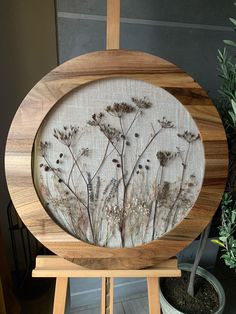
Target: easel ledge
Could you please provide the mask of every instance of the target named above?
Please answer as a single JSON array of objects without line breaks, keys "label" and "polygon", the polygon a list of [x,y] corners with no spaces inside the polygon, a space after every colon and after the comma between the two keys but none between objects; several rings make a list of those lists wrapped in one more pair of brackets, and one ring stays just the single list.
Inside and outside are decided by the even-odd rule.
[{"label": "easel ledge", "polygon": [[53,314],[64,314],[65,310],[68,280],[69,277],[78,278],[91,278],[102,277],[101,310],[101,314],[113,314],[114,290],[114,278],[118,278],[147,277],[149,312],[151,314],[157,314],[161,313],[160,308],[160,303],[159,284],[158,279],[162,277],[181,277],[181,272],[177,266],[177,259],[175,258],[165,261],[155,267],[138,270],[95,270],[86,268],[72,263],[60,257],[51,255],[53,256],[38,256],[36,259],[36,266],[32,273],[33,277],[56,277],[56,284],[54,300]]}]

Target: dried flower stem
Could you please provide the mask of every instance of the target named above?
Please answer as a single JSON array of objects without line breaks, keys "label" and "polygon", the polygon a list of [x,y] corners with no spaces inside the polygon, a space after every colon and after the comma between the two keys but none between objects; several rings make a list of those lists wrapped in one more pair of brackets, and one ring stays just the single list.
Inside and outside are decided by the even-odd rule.
[{"label": "dried flower stem", "polygon": [[[155,236],[156,225],[157,217],[157,210],[158,200],[156,196],[156,198],[154,208],[153,224],[152,240],[154,240]],[[161,172],[160,176],[159,187],[161,186],[163,179],[164,166],[161,166]]]},{"label": "dried flower stem", "polygon": [[[125,186],[124,191],[123,203],[125,204],[126,203],[127,191],[132,178],[135,171],[140,160],[146,151],[153,141],[160,133],[163,129],[164,128],[161,128],[154,134],[148,142],[143,150],[139,155],[134,165],[128,180]],[[126,246],[125,245],[125,222],[124,215],[125,209],[123,206],[123,211],[122,211],[120,228],[122,243],[122,247]]]},{"label": "dried flower stem", "polygon": [[182,172],[180,184],[178,192],[176,197],[170,209],[166,219],[165,232],[167,232],[169,225],[172,225],[172,227],[175,220],[177,215],[177,211],[175,211],[175,212],[172,219],[171,219],[175,206],[178,201],[181,194],[183,190],[183,187],[186,170],[187,166],[187,162],[189,155],[191,144],[191,142],[188,142],[188,146],[187,151],[185,158],[185,160],[182,156],[181,152],[179,151],[180,156],[182,161]]},{"label": "dried flower stem", "polygon": [[43,157],[44,161],[45,161],[49,168],[56,176],[70,191],[82,205],[86,208],[86,204],[81,200],[75,192],[63,179],[63,177],[62,179],[51,165],[47,158],[44,155]]},{"label": "dried flower stem", "polygon": [[95,237],[94,233],[92,220],[89,206],[90,207],[89,190],[89,181],[88,183],[82,171],[74,154],[69,144],[68,146],[67,146],[72,157],[83,179],[86,185],[87,195],[87,204],[86,208],[89,221],[90,228],[92,236],[94,242],[95,244]]}]

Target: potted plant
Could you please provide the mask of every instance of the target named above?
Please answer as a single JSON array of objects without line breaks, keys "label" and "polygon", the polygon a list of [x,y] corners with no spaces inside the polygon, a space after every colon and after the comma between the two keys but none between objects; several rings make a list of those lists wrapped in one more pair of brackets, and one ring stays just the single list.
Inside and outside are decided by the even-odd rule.
[{"label": "potted plant", "polygon": [[198,266],[206,244],[210,230],[211,224],[209,224],[206,229],[202,232],[199,243],[199,247],[195,259],[194,264],[180,264],[179,268],[182,272],[182,276],[179,278],[164,278],[160,283],[161,290],[160,297],[161,305],[163,314],[179,314],[184,313],[188,314],[203,313],[211,313],[218,314],[223,313],[225,302],[225,296],[224,291],[219,281],[210,273],[204,269]]},{"label": "potted plant", "polygon": [[[213,313],[218,314],[223,313],[225,302],[225,296],[223,288],[217,279],[210,273],[198,266],[207,241],[210,229],[210,225],[208,225],[201,235],[199,246],[193,265],[189,264],[180,264],[179,267],[182,271],[182,278],[166,278],[161,281],[161,302],[162,310],[164,314],[184,313],[188,314],[203,313]],[[219,228],[219,239],[211,240],[221,247],[223,251],[222,257],[228,267],[236,269],[236,240],[234,236],[236,228],[236,202],[233,200],[231,188],[235,187],[236,179],[236,166],[235,153],[236,143],[235,139],[236,123],[236,65],[228,54],[226,47],[223,52],[219,51],[218,58],[220,65],[220,77],[222,81],[222,85],[220,89],[220,107],[218,108],[223,118],[224,123],[229,141],[229,156],[230,154],[229,177],[227,187],[228,192],[224,194],[221,205],[222,213],[222,222]],[[232,47],[236,48],[236,42],[229,40],[225,40],[224,43]],[[229,18],[233,25],[233,29],[236,30],[236,19]]]}]

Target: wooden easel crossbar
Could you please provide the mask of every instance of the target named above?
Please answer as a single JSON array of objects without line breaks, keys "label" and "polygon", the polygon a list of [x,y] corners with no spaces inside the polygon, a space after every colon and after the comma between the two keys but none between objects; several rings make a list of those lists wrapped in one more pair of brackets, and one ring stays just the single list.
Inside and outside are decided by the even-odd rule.
[{"label": "wooden easel crossbar", "polygon": [[101,277],[102,281],[101,298],[101,314],[113,314],[114,294],[114,278],[122,277],[123,278],[147,278],[148,300],[150,314],[157,314],[161,313],[160,306],[159,278],[164,277],[179,277],[181,273],[177,266],[177,260],[176,258],[165,261],[159,264],[158,266],[146,269],[136,270],[129,269],[127,270],[98,270],[88,269],[70,262],[62,258],[55,256],[38,256],[36,259],[36,266],[32,273],[33,277],[56,277],[56,285],[54,299],[53,314],[64,314],[65,310],[67,292],[68,280],[70,278],[94,278]]}]

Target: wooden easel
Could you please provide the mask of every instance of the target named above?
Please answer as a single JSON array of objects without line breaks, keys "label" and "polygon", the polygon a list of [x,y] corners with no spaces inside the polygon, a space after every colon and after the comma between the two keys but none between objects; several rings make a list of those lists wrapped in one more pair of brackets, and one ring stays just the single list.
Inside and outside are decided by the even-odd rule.
[{"label": "wooden easel", "polygon": [[101,298],[101,314],[113,314],[114,292],[114,278],[133,278],[131,277],[147,278],[149,313],[152,314],[161,314],[160,305],[159,278],[164,277],[179,277],[181,273],[177,266],[177,260],[176,258],[165,261],[159,264],[158,266],[151,268],[139,270],[96,270],[88,269],[70,262],[62,258],[55,256],[38,256],[36,259],[36,266],[32,273],[33,277],[56,277],[56,285],[54,299],[53,314],[64,314],[65,310],[67,292],[68,278],[72,277],[75,278],[94,278],[101,277],[102,281]]},{"label": "wooden easel", "polygon": [[[159,278],[164,277],[179,277],[181,273],[177,266],[177,259],[175,258],[162,262],[155,267],[139,270],[134,270],[130,269],[126,270],[99,270],[87,269],[81,266],[72,263],[62,258],[55,256],[38,256],[36,259],[36,266],[32,273],[33,277],[56,277],[56,283],[54,299],[53,314],[64,314],[65,310],[68,282],[68,278],[92,278],[101,277],[102,281],[101,298],[101,314],[113,314],[114,292],[114,278],[124,277],[125,278],[140,277],[147,278],[149,313],[152,314],[161,314],[160,303]],[[119,49],[120,37],[120,0],[107,0],[107,28],[106,49]]]}]

